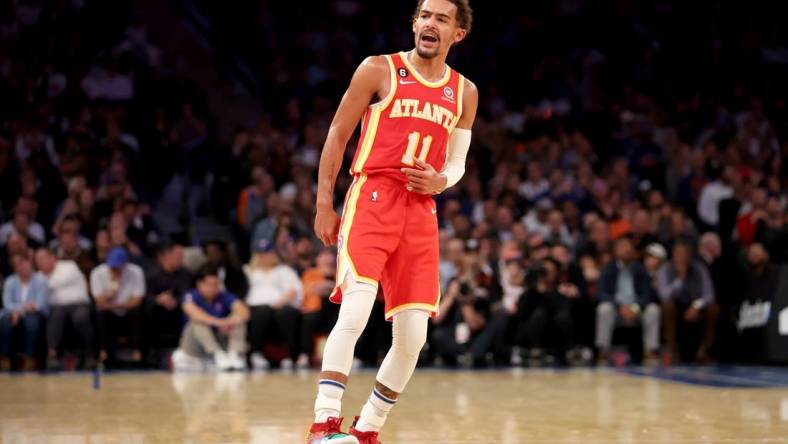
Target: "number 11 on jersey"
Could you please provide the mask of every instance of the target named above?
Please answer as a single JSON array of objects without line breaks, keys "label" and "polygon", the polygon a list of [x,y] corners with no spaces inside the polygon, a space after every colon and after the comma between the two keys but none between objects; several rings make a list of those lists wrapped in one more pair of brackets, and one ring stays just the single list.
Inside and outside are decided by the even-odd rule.
[{"label": "number 11 on jersey", "polygon": [[413,132],[408,135],[408,145],[402,158],[402,163],[409,166],[415,166],[415,161],[414,157],[420,140],[421,140],[421,149],[418,156],[418,158],[425,163],[431,146],[432,136],[425,136],[422,140],[420,132]]}]

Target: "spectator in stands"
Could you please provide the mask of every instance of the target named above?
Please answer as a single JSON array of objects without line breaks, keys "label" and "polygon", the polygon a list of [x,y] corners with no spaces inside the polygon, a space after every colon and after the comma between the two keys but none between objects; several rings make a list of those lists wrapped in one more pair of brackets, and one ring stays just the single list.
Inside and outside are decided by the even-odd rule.
[{"label": "spectator in stands", "polygon": [[304,295],[301,311],[302,315],[300,336],[301,340],[301,352],[296,363],[296,367],[303,368],[310,366],[315,347],[314,338],[315,334],[328,334],[335,323],[338,316],[339,305],[331,303],[327,300],[335,286],[336,264],[336,252],[331,249],[324,249],[317,256],[315,267],[306,270],[302,276],[302,284]]},{"label": "spectator in stands", "polygon": [[673,247],[671,261],[663,265],[658,273],[657,287],[662,303],[663,333],[668,350],[675,359],[679,357],[678,329],[685,324],[701,323],[703,327],[702,339],[699,348],[694,351],[694,359],[700,362],[708,362],[710,358],[708,353],[714,341],[720,308],[716,305],[713,285],[708,270],[701,262],[694,260],[692,245],[680,242]]},{"label": "spectator in stands", "polygon": [[[788,208],[777,196],[773,196],[768,199],[764,216],[758,220],[755,230],[754,240],[764,246],[769,254],[772,262],[778,264],[783,264],[788,262]],[[788,159],[783,161],[788,163]]]},{"label": "spectator in stands", "polygon": [[588,285],[579,264],[573,258],[570,248],[562,243],[552,246],[550,256],[558,263],[557,287],[558,293],[569,301],[573,328],[572,336],[575,348],[571,350],[570,360],[577,362],[583,360],[582,356],[587,355],[594,343],[594,306],[589,294]]},{"label": "spectator in stands", "polygon": [[[300,314],[299,309],[303,300],[303,289],[301,281],[296,273],[290,266],[281,263],[278,254],[273,245],[263,240],[256,248],[251,262],[245,269],[250,285],[247,301],[251,312],[248,334],[251,351],[251,363],[255,369],[265,369],[271,366],[262,353],[263,347],[269,344],[276,338],[283,341],[288,349],[288,355],[279,365],[284,369],[291,369],[300,354],[299,331]],[[308,362],[304,356],[300,363],[301,367],[306,367]]]},{"label": "spectator in stands", "polygon": [[7,276],[13,273],[13,266],[11,263],[11,258],[17,254],[24,254],[29,252],[30,248],[26,237],[17,233],[12,233],[8,238],[5,247],[5,254],[0,254],[0,276]]},{"label": "spectator in stands", "polygon": [[603,363],[609,362],[613,333],[616,326],[632,326],[638,324],[642,325],[643,340],[646,362],[653,363],[657,358],[659,349],[660,307],[654,303],[654,292],[647,272],[642,264],[636,260],[632,241],[627,237],[622,237],[615,242],[614,251],[615,259],[607,263],[602,269],[597,288],[597,298],[599,302],[597,310],[596,344],[599,350],[598,360]]},{"label": "spectator in stands", "polygon": [[242,356],[246,348],[246,325],[249,319],[249,311],[246,305],[238,298],[222,289],[217,269],[209,266],[203,268],[197,275],[195,288],[187,292],[183,300],[183,308],[187,321],[182,333],[179,347],[172,355],[173,366],[177,370],[202,369],[206,359],[210,359],[218,371],[241,370],[246,369],[246,363]]},{"label": "spectator in stands", "polygon": [[657,242],[655,242],[647,245],[644,250],[643,261],[644,266],[651,280],[652,285],[656,290],[657,286],[657,275],[659,270],[667,259],[667,252],[664,246]]},{"label": "spectator in stands", "polygon": [[44,245],[45,239],[45,232],[42,226],[31,218],[31,216],[28,212],[20,210],[18,205],[16,210],[13,213],[13,219],[6,223],[0,226],[0,245],[4,245],[11,234],[17,233],[22,235],[34,242],[36,246]]},{"label": "spectator in stands", "polygon": [[6,278],[3,285],[3,307],[0,311],[0,371],[6,371],[10,369],[10,355],[13,333],[15,328],[21,327],[25,334],[24,362],[22,367],[24,371],[34,370],[36,366],[36,359],[39,334],[43,327],[44,319],[47,309],[47,302],[49,289],[45,278],[39,273],[33,270],[32,259],[28,253],[19,253],[12,256],[11,260],[14,270],[14,274]]},{"label": "spectator in stands", "polygon": [[130,263],[127,252],[122,247],[114,247],[108,254],[106,263],[97,266],[90,274],[90,287],[96,304],[100,343],[99,357],[102,361],[109,360],[113,361],[117,358],[112,354],[116,337],[125,335],[132,350],[131,361],[137,363],[141,362],[142,358],[140,345],[141,329],[142,302],[146,292],[145,285],[145,278],[142,268],[137,265]]},{"label": "spectator in stands", "polygon": [[238,266],[228,250],[228,246],[226,242],[219,240],[207,241],[203,246],[203,251],[206,257],[208,265],[217,269],[222,287],[226,291],[241,299],[245,299],[248,292],[249,286],[246,275],[242,269]]},{"label": "spectator in stands", "polygon": [[181,302],[184,295],[188,292],[192,285],[192,278],[188,271],[183,268],[183,246],[167,242],[159,245],[156,255],[156,263],[146,275],[146,287],[147,293],[144,305],[145,318],[144,339],[144,347],[149,351],[148,362],[158,362],[158,356],[154,349],[163,348],[173,348],[177,347],[182,325],[182,317]]},{"label": "spectator in stands", "polygon": [[[532,265],[528,272],[525,296],[520,298],[517,317],[519,326],[518,337],[518,344],[529,349],[529,358],[534,365],[541,365],[545,350],[549,348],[556,348],[559,362],[565,362],[565,353],[573,343],[573,329],[571,300],[579,297],[579,290],[573,284],[561,283],[561,292],[559,292],[559,272],[561,264],[551,257]],[[548,335],[554,331],[557,335]]]},{"label": "spectator in stands", "polygon": [[708,183],[702,188],[697,204],[697,212],[700,219],[703,223],[712,228],[716,227],[719,221],[719,205],[722,200],[732,197],[734,193],[733,187],[735,172],[732,167],[727,167],[718,179]]},{"label": "spectator in stands", "polygon": [[144,253],[149,254],[153,252],[153,246],[157,245],[159,241],[159,237],[150,214],[150,209],[149,205],[140,203],[135,199],[125,199],[122,205],[122,213],[128,225],[127,232],[128,238],[142,249]]},{"label": "spectator in stands", "polygon": [[770,259],[769,254],[761,243],[753,243],[746,251],[747,282],[740,303],[738,314],[738,329],[741,333],[740,352],[742,361],[752,363],[763,363],[766,357],[765,351],[766,326],[769,319],[769,309],[777,293],[779,274],[777,269]]},{"label": "spectator in stands", "polygon": [[252,229],[258,220],[264,216],[266,211],[266,200],[268,196],[274,189],[274,183],[271,177],[262,166],[254,166],[251,171],[251,184],[242,190],[238,197],[237,214],[237,222],[248,231]]},{"label": "spectator in stands", "polygon": [[631,229],[631,235],[636,251],[642,253],[646,250],[648,246],[657,242],[657,238],[654,232],[654,228],[651,216],[646,209],[638,209],[632,214]]},{"label": "spectator in stands", "polygon": [[488,353],[493,353],[498,345],[497,341],[501,335],[500,329],[507,325],[490,323],[493,300],[500,299],[500,291],[491,270],[481,259],[479,253],[479,243],[474,239],[467,241],[463,266],[457,277],[449,283],[448,288],[440,303],[438,314],[433,320],[434,328],[431,341],[437,353],[447,365],[482,366],[487,364]]},{"label": "spectator in stands", "polygon": [[95,354],[93,325],[91,319],[91,301],[88,291],[87,280],[74,261],[66,260],[58,260],[53,252],[44,248],[39,248],[35,254],[36,268],[47,278],[49,289],[49,295],[48,304],[50,308],[47,326],[48,368],[59,368],[59,350],[62,345],[67,321],[73,325],[81,337],[85,362],[85,367],[90,368],[95,365]]},{"label": "spectator in stands", "polygon": [[84,275],[88,276],[95,266],[95,262],[90,253],[90,242],[87,247],[83,247],[84,244],[78,230],[70,227],[65,221],[60,227],[57,237],[51,246],[59,259],[75,261]]},{"label": "spectator in stands", "polygon": [[588,237],[584,245],[580,250],[583,255],[588,255],[594,258],[598,264],[607,264],[611,257],[612,247],[612,241],[610,235],[609,224],[604,220],[595,214],[590,219],[587,226],[588,232]]}]

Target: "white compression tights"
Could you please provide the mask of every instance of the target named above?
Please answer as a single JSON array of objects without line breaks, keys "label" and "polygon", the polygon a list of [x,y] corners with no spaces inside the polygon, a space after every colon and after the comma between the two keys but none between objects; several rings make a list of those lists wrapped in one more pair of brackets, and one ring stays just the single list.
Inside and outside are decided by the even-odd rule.
[{"label": "white compression tights", "polygon": [[[351,372],[354,351],[357,340],[365,328],[377,294],[377,287],[367,283],[357,282],[349,275],[343,288],[343,300],[337,322],[327,340],[324,352],[322,370],[337,372],[347,375]],[[378,372],[377,380],[388,388],[398,393],[403,391],[415,368],[420,351],[426,341],[429,313],[421,310],[406,310],[395,315],[393,321],[392,345]]]}]

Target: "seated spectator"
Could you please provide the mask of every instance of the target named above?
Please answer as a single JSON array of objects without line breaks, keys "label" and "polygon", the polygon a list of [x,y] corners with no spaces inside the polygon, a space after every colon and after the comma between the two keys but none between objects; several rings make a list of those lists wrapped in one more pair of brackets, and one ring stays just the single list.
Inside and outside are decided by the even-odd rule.
[{"label": "seated spectator", "polygon": [[73,260],[58,260],[53,252],[44,248],[38,248],[35,256],[36,268],[48,279],[50,312],[47,326],[48,368],[56,368],[60,366],[58,357],[66,326],[66,322],[70,322],[76,329],[81,336],[85,361],[85,367],[92,368],[95,364],[94,332],[91,320],[91,301],[88,292],[87,280]]},{"label": "seated spectator", "polygon": [[574,347],[571,351],[571,360],[578,362],[586,359],[582,356],[591,356],[590,350],[594,342],[594,307],[589,292],[588,286],[581,267],[573,258],[569,246],[561,244],[551,247],[551,257],[556,260],[559,265],[557,280],[557,291],[568,300],[571,306],[571,310],[573,326],[573,337]]},{"label": "seated spectator", "polygon": [[217,370],[223,371],[232,370],[243,370],[247,367],[242,355],[246,348],[246,325],[249,319],[249,310],[243,302],[230,293],[222,290],[217,270],[213,267],[205,267],[197,275],[196,288],[188,291],[183,300],[183,309],[186,319],[186,324],[181,335],[179,347],[172,356],[174,370],[190,370],[201,368],[205,358],[211,358]]},{"label": "seated spectator", "polygon": [[643,265],[635,259],[635,251],[631,240],[627,237],[621,237],[614,243],[614,260],[610,261],[602,268],[597,287],[597,298],[599,302],[597,310],[596,344],[599,350],[599,363],[607,363],[611,356],[611,345],[615,326],[633,326],[641,323],[646,363],[652,363],[656,360],[659,347],[660,312],[658,304],[653,303],[653,291],[648,274]]},{"label": "seated spectator", "polygon": [[339,305],[328,302],[328,298],[335,287],[336,261],[336,252],[330,249],[325,249],[318,254],[316,261],[316,266],[305,271],[302,277],[302,285],[304,292],[304,298],[301,308],[302,315],[301,330],[301,352],[296,363],[297,368],[308,368],[311,363],[311,358],[314,354],[314,335],[320,333],[327,334],[335,324],[338,316]]},{"label": "seated spectator", "polygon": [[589,217],[589,221],[587,227],[588,233],[587,238],[582,246],[579,250],[582,256],[587,255],[593,257],[598,264],[606,264],[611,260],[612,243],[609,224],[605,220],[600,218],[593,213],[589,213],[594,215],[594,217]]},{"label": "seated spectator", "polygon": [[59,247],[60,239],[60,235],[66,233],[72,233],[76,234],[78,244],[82,250],[90,250],[92,247],[92,241],[81,235],[82,229],[82,222],[78,213],[74,212],[65,215],[61,214],[58,218],[53,226],[52,231],[56,236],[55,239],[51,240],[47,246],[51,249],[56,249]]},{"label": "seated spectator", "polygon": [[[152,350],[159,347],[176,348],[179,340],[183,314],[181,308],[181,300],[191,287],[191,276],[183,267],[183,247],[169,242],[159,245],[156,256],[156,263],[146,275],[146,285],[147,295],[144,305],[145,316],[144,347],[153,355]],[[155,363],[152,358],[149,363]]]},{"label": "seated spectator", "polygon": [[667,258],[667,252],[664,246],[656,242],[647,245],[644,250],[643,262],[651,280],[653,288],[657,288],[657,275],[659,270],[665,262]]},{"label": "seated spectator", "polygon": [[700,346],[695,353],[695,359],[700,362],[709,362],[709,357],[708,353],[714,341],[719,313],[719,308],[715,302],[714,289],[707,269],[698,261],[693,260],[693,254],[692,247],[688,244],[680,242],[673,247],[673,253],[671,261],[663,265],[658,273],[657,282],[657,289],[662,302],[663,331],[668,351],[673,355],[674,359],[679,357],[678,329],[681,325],[703,322],[703,335]]},{"label": "seated spectator", "polygon": [[477,241],[471,240],[466,243],[465,259],[457,278],[450,282],[446,294],[442,297],[437,315],[433,320],[434,329],[432,332],[431,343],[446,365],[485,366],[488,353],[494,353],[501,344],[503,334],[506,324],[490,322],[493,301],[501,298],[492,271],[480,260]]},{"label": "seated spectator", "polygon": [[203,250],[207,260],[206,265],[214,267],[218,270],[221,285],[223,290],[235,295],[240,298],[245,298],[247,294],[249,287],[246,274],[236,263],[231,256],[226,242],[218,240],[214,240],[204,243]]},{"label": "seated spectator", "polygon": [[289,356],[282,361],[280,365],[284,369],[292,368],[295,360],[299,359],[300,347],[298,335],[300,316],[299,308],[303,298],[303,289],[300,278],[291,267],[282,263],[273,245],[262,239],[255,250],[255,254],[251,262],[245,269],[250,285],[247,301],[251,312],[248,334],[251,351],[251,363],[255,369],[264,369],[270,366],[262,351],[264,346],[270,343],[275,337],[284,341],[288,348]]},{"label": "seated spectator", "polygon": [[56,239],[54,248],[55,253],[59,259],[70,260],[75,261],[85,276],[89,276],[90,273],[95,266],[95,262],[89,252],[89,250],[82,246],[78,232],[61,228]]},{"label": "seated spectator", "polygon": [[759,243],[753,243],[748,249],[746,254],[747,276],[746,284],[738,312],[738,321],[737,326],[741,335],[739,347],[742,361],[750,363],[763,363],[766,357],[765,353],[766,331],[771,305],[777,293],[779,276],[779,271],[771,261],[769,255],[764,246]]},{"label": "seated spectator", "polygon": [[788,262],[788,208],[776,197],[770,197],[767,203],[765,215],[758,220],[755,232],[755,241],[762,244],[768,252],[773,263],[779,264]]},{"label": "seated spectator", "polygon": [[657,237],[654,233],[654,227],[649,212],[644,209],[638,209],[632,214],[631,229],[631,234],[636,251],[640,253],[644,252],[648,246],[657,242]]},{"label": "seated spectator", "polygon": [[[575,285],[563,283],[560,292],[558,282],[560,265],[554,258],[548,258],[530,267],[528,271],[526,287],[528,291],[519,299],[517,318],[519,327],[517,332],[518,344],[530,350],[529,358],[533,364],[541,364],[546,348],[553,346],[559,350],[558,357],[559,363],[564,361],[566,351],[573,343],[573,328],[571,308],[571,299],[579,297],[579,291]],[[548,341],[548,333],[553,329],[558,333],[559,337],[552,341]]]},{"label": "seated spectator", "polygon": [[145,292],[145,277],[142,269],[137,265],[130,263],[127,252],[122,247],[114,247],[108,254],[106,263],[99,265],[90,274],[90,287],[96,304],[100,343],[99,358],[103,361],[108,359],[115,360],[115,356],[109,353],[114,349],[114,339],[119,336],[126,336],[132,351],[131,362],[140,362],[142,358],[140,348],[141,306]]},{"label": "seated spectator", "polygon": [[0,312],[0,371],[6,371],[10,369],[10,356],[13,330],[21,326],[25,333],[25,343],[23,371],[30,371],[36,369],[36,351],[40,332],[43,324],[47,306],[48,290],[47,280],[39,273],[33,270],[32,258],[26,253],[20,253],[13,256],[11,260],[14,270],[14,274],[6,278],[3,287],[3,308]]},{"label": "seated spectator", "polygon": [[151,246],[155,245],[159,242],[159,237],[156,231],[152,217],[150,215],[150,209],[148,205],[140,204],[136,199],[125,199],[122,205],[122,212],[128,224],[127,233],[129,240],[133,242],[141,248],[144,253],[151,253]]},{"label": "seated spectator", "polygon": [[34,242],[36,246],[44,245],[45,237],[45,231],[41,225],[35,221],[31,219],[30,215],[26,212],[16,209],[11,220],[0,226],[0,245],[6,244],[11,234],[17,233]]},{"label": "seated spectator", "polygon": [[8,238],[8,240],[5,246],[5,254],[0,254],[0,276],[10,276],[13,272],[13,265],[11,264],[11,260],[14,255],[29,253],[30,249],[27,238],[17,233],[12,233]]},{"label": "seated spectator", "polygon": [[247,231],[251,231],[255,223],[265,214],[266,208],[266,197],[275,189],[275,185],[271,177],[262,166],[254,166],[251,171],[251,184],[245,188],[239,193],[237,205],[237,221],[240,226],[244,227]]}]

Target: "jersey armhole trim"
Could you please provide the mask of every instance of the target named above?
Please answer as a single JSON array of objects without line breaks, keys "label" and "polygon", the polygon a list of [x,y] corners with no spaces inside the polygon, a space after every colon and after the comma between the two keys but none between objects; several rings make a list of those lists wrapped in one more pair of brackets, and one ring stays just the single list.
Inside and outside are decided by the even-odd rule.
[{"label": "jersey armhole trim", "polygon": [[381,100],[368,106],[370,109],[385,108],[388,106],[396,94],[397,86],[396,69],[390,55],[383,55],[388,63],[389,67],[389,73],[390,85],[388,94]]}]

